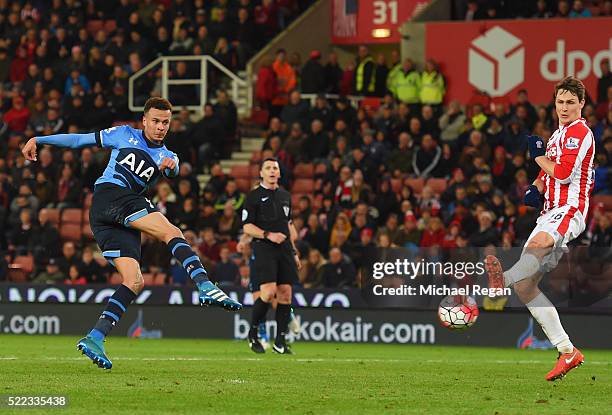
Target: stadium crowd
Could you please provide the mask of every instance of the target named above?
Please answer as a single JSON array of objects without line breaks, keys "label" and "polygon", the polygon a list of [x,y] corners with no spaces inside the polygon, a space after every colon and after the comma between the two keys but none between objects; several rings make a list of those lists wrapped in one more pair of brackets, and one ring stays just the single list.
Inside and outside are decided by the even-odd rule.
[{"label": "stadium crowd", "polygon": [[533,18],[538,19],[563,18],[612,17],[612,0],[606,0],[515,0],[511,1],[503,0],[453,0],[453,20],[473,20],[496,19]]},{"label": "stadium crowd", "polygon": [[[258,161],[273,155],[280,161],[284,184],[293,194],[293,220],[299,233],[298,247],[304,264],[299,276],[304,287],[359,287],[359,271],[369,266],[379,248],[519,246],[531,231],[538,212],[521,204],[523,193],[538,171],[527,157],[526,133],[549,137],[558,123],[552,102],[533,106],[525,89],[511,102],[475,95],[468,103],[450,102],[444,107],[445,83],[443,73],[431,59],[420,69],[409,59],[400,61],[398,52],[372,57],[366,46],[359,47],[355,62],[342,66],[333,52],[324,61],[320,51],[312,51],[303,66],[295,54],[281,50],[260,67],[255,91],[261,112],[267,120],[263,148],[252,155],[252,168],[235,168],[227,175],[216,161],[230,150],[222,145],[238,134],[237,110],[226,92],[218,90],[216,103],[206,105],[203,119],[193,122],[188,111],[177,110],[166,145],[182,158],[179,178],[160,182],[150,200],[183,231],[187,240],[194,245],[215,282],[248,286],[248,247],[237,253],[237,242],[241,231],[240,212],[247,190],[256,182]],[[18,148],[30,136],[70,131],[77,132],[105,128],[114,123],[134,122],[135,116],[127,111],[125,93],[126,77],[165,49],[141,49],[147,25],[160,7],[153,1],[144,2],[132,13],[124,0],[113,8],[97,8],[88,3],[54,1],[51,10],[37,9],[34,1],[19,9],[6,3],[2,30],[5,48],[0,49],[0,72],[4,67],[0,159],[0,246],[4,253],[0,279],[6,278],[8,264],[34,258],[28,280],[39,282],[106,283],[116,281],[112,268],[96,254],[87,214],[94,182],[105,165],[106,153],[94,148],[74,151],[43,148],[37,164],[26,164]],[[594,195],[610,195],[612,159],[612,75],[606,60],[598,84],[583,113],[595,134],[597,149]],[[143,264],[148,283],[184,284],[189,280],[180,265],[173,262],[163,244],[143,238]],[[610,212],[596,202],[582,244],[605,248],[611,245]],[[89,44],[87,30],[68,31],[82,19],[103,18],[116,17],[116,32],[97,31]],[[200,17],[197,7],[211,2],[174,1],[167,18],[175,24],[188,16]],[[192,32],[180,23],[168,51]],[[212,179],[202,187],[195,177],[207,163]],[[203,18],[212,32],[216,8],[207,8]],[[346,95],[364,96],[359,107],[352,106]],[[313,106],[301,94],[316,94]],[[155,78],[144,89],[156,93]],[[240,0],[241,11],[253,2]],[[325,94],[340,94],[340,99],[328,99]],[[186,53],[200,53],[193,44]],[[160,42],[152,42],[150,48],[160,48]],[[196,93],[186,87],[183,94]],[[190,5],[196,9],[180,12]]]}]

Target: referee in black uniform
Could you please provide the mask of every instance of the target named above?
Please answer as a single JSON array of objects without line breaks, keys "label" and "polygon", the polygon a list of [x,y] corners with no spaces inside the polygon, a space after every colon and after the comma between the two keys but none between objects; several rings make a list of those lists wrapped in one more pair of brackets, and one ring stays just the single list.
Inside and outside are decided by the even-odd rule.
[{"label": "referee in black uniform", "polygon": [[291,221],[291,195],[286,190],[279,188],[280,170],[278,161],[274,158],[268,158],[262,161],[260,170],[261,184],[248,194],[242,212],[243,232],[253,238],[251,245],[253,254],[250,279],[260,286],[260,297],[254,302],[251,326],[248,339],[250,348],[257,353],[264,353],[265,351],[258,338],[258,326],[265,318],[267,311],[276,296],[277,301],[276,316],[277,329],[273,350],[281,354],[292,354],[286,343],[285,337],[290,318],[292,294],[292,285],[298,282],[297,271],[301,266],[294,243],[298,233]]}]

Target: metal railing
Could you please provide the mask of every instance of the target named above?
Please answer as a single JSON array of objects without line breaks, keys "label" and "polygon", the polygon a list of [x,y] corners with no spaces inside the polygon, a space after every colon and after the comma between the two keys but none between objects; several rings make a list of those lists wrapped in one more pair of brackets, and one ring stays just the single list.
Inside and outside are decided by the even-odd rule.
[{"label": "metal railing", "polygon": [[[199,86],[199,92],[200,96],[199,105],[182,105],[190,111],[203,111],[203,107],[207,103],[208,95],[208,66],[211,65],[220,71],[230,79],[231,85],[229,93],[235,103],[238,102],[240,88],[249,89],[248,83],[216,60],[212,57],[207,55],[200,56],[186,55],[184,56],[163,56],[159,57],[129,77],[128,103],[130,110],[136,112],[144,110],[144,106],[139,106],[135,105],[134,98],[135,97],[134,84],[136,80],[157,66],[161,64],[161,97],[169,99],[169,86],[174,85],[192,85]],[[177,61],[200,61],[200,77],[193,79],[174,79],[170,78],[170,62]]]}]

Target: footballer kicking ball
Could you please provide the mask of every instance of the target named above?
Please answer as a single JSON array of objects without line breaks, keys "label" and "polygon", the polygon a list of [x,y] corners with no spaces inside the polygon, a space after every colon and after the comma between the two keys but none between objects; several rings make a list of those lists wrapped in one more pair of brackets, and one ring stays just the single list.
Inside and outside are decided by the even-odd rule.
[{"label": "footballer kicking ball", "polygon": [[479,310],[475,300],[471,296],[454,295],[450,295],[441,300],[438,310],[438,316],[442,326],[452,330],[462,330],[470,327],[477,321]]}]

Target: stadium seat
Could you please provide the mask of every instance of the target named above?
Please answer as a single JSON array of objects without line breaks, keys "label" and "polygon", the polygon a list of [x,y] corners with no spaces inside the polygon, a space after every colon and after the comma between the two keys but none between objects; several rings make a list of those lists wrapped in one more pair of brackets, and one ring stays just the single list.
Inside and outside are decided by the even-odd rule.
[{"label": "stadium seat", "polygon": [[83,207],[87,209],[90,207],[91,207],[93,197],[93,193],[87,193],[84,199]]},{"label": "stadium seat", "polygon": [[606,211],[608,211],[612,210],[612,195],[595,195],[591,197],[591,201],[590,204],[591,208],[595,207],[598,203],[602,203]]},{"label": "stadium seat", "polygon": [[292,192],[297,193],[306,193],[311,194],[314,190],[314,180],[310,179],[296,179],[292,187]]},{"label": "stadium seat", "polygon": [[166,283],[166,279],[167,275],[164,273],[156,273],[155,275],[154,273],[153,285],[165,285]]},{"label": "stadium seat", "polygon": [[424,179],[422,178],[408,178],[404,180],[404,184],[408,184],[412,189],[414,194],[418,195],[421,194],[422,190],[424,186]]},{"label": "stadium seat", "polygon": [[82,239],[82,228],[81,224],[67,223],[63,223],[59,228],[60,238],[65,241],[67,240],[77,242]]},{"label": "stadium seat", "polygon": [[16,268],[9,268],[7,271],[7,277],[8,281],[16,283],[23,283],[27,282],[27,275],[22,269]]},{"label": "stadium seat", "polygon": [[26,274],[30,274],[34,269],[34,260],[33,256],[29,255],[23,255],[21,256],[16,256],[13,261],[11,265],[12,267],[20,269],[26,273]]},{"label": "stadium seat", "polygon": [[61,217],[61,222],[62,226],[65,224],[76,224],[81,225],[82,221],[83,213],[83,209],[73,208],[69,208],[62,210]]},{"label": "stadium seat", "polygon": [[59,225],[60,219],[60,211],[59,209],[47,208],[43,208],[45,209],[41,209],[46,211],[50,222],[57,227]]},{"label": "stadium seat", "polygon": [[376,112],[379,108],[381,104],[381,99],[377,97],[366,97],[361,101],[360,106],[362,108],[367,109],[365,110]]},{"label": "stadium seat", "polygon": [[446,190],[448,183],[447,179],[443,178],[431,178],[427,181],[426,185],[430,187],[434,193],[434,194],[441,195]]},{"label": "stadium seat", "polygon": [[260,163],[262,159],[261,152],[259,151],[253,151],[250,161],[250,164],[258,164]]},{"label": "stadium seat", "polygon": [[256,165],[250,165],[249,170],[250,168],[250,177],[259,179],[260,175],[259,174],[260,168],[259,164],[254,164]]},{"label": "stadium seat", "polygon": [[143,278],[145,287],[146,286],[154,285],[154,278],[156,276],[152,273],[144,273],[142,274]]},{"label": "stadium seat", "polygon": [[82,236],[86,239],[90,241],[94,240],[94,237],[89,222],[85,223],[84,223],[82,227]]},{"label": "stadium seat", "polygon": [[311,179],[314,175],[314,167],[312,163],[298,163],[295,167],[293,171],[294,177],[297,179],[303,178],[307,179]]},{"label": "stadium seat", "polygon": [[108,283],[111,285],[117,285],[122,284],[123,280],[122,276],[117,272],[113,272],[109,278],[109,279]]},{"label": "stadium seat", "polygon": [[237,179],[250,179],[250,169],[248,165],[236,165],[231,167],[230,175],[234,178]]}]

